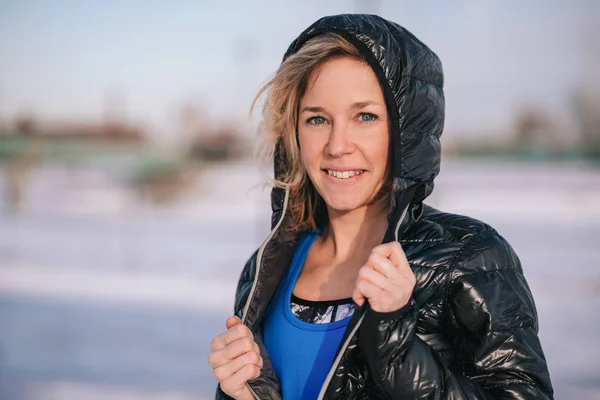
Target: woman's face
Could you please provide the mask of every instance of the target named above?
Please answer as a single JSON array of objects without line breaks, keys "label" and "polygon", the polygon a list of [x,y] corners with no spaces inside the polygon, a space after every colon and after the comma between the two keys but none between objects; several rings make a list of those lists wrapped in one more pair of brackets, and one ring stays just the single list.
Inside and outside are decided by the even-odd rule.
[{"label": "woman's face", "polygon": [[300,110],[298,124],[298,133],[303,163],[313,184],[330,209],[344,212],[355,210],[371,203],[378,193],[386,176],[390,137],[387,110],[382,91],[376,76],[371,68],[365,63],[349,57],[337,57],[326,62],[315,71],[309,80],[307,90],[300,103]]}]

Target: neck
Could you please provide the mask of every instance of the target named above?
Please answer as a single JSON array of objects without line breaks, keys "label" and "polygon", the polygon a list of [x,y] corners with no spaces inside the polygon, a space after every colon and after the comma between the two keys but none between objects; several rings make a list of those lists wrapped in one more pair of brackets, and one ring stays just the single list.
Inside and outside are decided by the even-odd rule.
[{"label": "neck", "polygon": [[387,203],[383,204],[381,202],[350,211],[344,212],[332,209],[328,207],[329,224],[323,233],[323,241],[333,246],[333,258],[339,261],[346,260],[357,254],[370,251],[382,242],[387,225]]}]

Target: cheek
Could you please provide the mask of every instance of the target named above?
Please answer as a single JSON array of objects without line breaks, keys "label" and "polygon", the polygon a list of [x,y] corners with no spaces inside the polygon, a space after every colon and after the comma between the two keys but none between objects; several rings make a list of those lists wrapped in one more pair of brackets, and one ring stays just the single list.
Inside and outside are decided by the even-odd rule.
[{"label": "cheek", "polygon": [[322,153],[322,148],[320,144],[315,138],[307,137],[307,135],[300,134],[298,139],[300,147],[301,157],[305,167],[309,171],[315,168],[319,168],[320,157]]},{"label": "cheek", "polygon": [[389,157],[390,144],[389,137],[386,132],[378,135],[373,135],[370,141],[366,143],[364,148],[366,153],[368,153],[368,157],[371,164],[374,168],[382,173],[387,169]]},{"label": "cheek", "polygon": [[383,142],[381,148],[380,146],[379,158],[381,161],[382,169],[387,170],[391,155],[390,154],[390,143],[389,139],[386,138]]},{"label": "cheek", "polygon": [[310,154],[305,151],[307,149],[301,149],[301,157],[302,163],[306,172],[310,175],[311,173],[311,166],[313,163],[311,160]]}]

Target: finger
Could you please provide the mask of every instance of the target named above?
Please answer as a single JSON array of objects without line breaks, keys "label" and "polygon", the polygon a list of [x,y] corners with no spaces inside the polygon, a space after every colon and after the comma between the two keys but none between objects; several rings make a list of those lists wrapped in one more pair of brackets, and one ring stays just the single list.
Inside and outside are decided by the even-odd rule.
[{"label": "finger", "polygon": [[254,351],[260,354],[260,350],[258,346],[254,341],[254,340],[248,337],[243,337],[232,343],[222,350],[223,354],[228,360],[232,360],[244,354],[249,352]]},{"label": "finger", "polygon": [[257,344],[253,340],[248,337],[243,337],[223,348],[214,352],[209,355],[209,364],[213,369],[229,363],[234,359],[248,352],[254,351],[260,354],[260,351]]},{"label": "finger", "polygon": [[406,282],[411,286],[414,286],[416,283],[416,277],[411,267],[401,246],[399,242],[391,242],[386,244],[392,253],[389,257],[390,261],[392,261],[396,267],[397,271],[399,271],[400,275],[403,279],[402,280]]},{"label": "finger", "polygon": [[412,271],[409,264],[405,254],[399,242],[392,242],[377,246],[373,250],[373,252],[380,254],[387,258],[399,269],[407,271],[407,269]]},{"label": "finger", "polygon": [[244,337],[250,337],[253,341],[254,337],[250,329],[245,325],[240,323],[235,325],[231,327],[225,332],[219,335],[212,340],[210,345],[211,353],[224,348],[230,344]]},{"label": "finger", "polygon": [[[416,279],[414,273],[410,267],[406,270],[395,266],[391,261],[379,253],[373,252],[369,257],[369,261],[368,265],[373,267],[372,269],[382,274],[390,280],[399,284],[403,284],[405,283],[414,286]],[[391,286],[381,286],[383,289],[392,290]],[[376,284],[376,282],[371,282]]]},{"label": "finger", "polygon": [[352,299],[358,306],[362,306],[364,304],[365,298],[360,291],[356,288],[355,288],[352,295]]},{"label": "finger", "polygon": [[240,318],[236,316],[231,316],[233,317],[228,318],[226,322],[226,328],[229,329],[236,325],[241,324],[242,322]]},{"label": "finger", "polygon": [[416,283],[416,277],[414,273],[411,268],[411,270],[405,271],[400,271],[400,277],[402,278],[403,282],[407,284],[412,287],[414,287]]},{"label": "finger", "polygon": [[220,382],[230,377],[241,369],[246,365],[251,364],[255,365],[262,369],[263,365],[263,361],[261,356],[255,351],[251,351],[240,356],[228,363],[214,369],[214,374],[217,380]]},{"label": "finger", "polygon": [[357,284],[356,288],[364,298],[368,299],[372,299],[381,295],[383,291],[380,288],[369,282],[364,280],[360,280]]},{"label": "finger", "polygon": [[260,375],[260,369],[256,365],[248,364],[242,368],[230,377],[220,382],[222,390],[231,395],[238,395],[243,393],[245,388],[246,382],[250,380],[258,378]]},{"label": "finger", "polygon": [[364,267],[359,270],[358,278],[357,282],[360,280],[365,280],[385,291],[391,291],[393,288],[394,282],[385,276],[381,273],[368,267]]},{"label": "finger", "polygon": [[390,279],[396,279],[399,274],[398,268],[387,258],[380,253],[372,252],[369,257],[367,264],[372,269],[378,272],[384,276]]}]

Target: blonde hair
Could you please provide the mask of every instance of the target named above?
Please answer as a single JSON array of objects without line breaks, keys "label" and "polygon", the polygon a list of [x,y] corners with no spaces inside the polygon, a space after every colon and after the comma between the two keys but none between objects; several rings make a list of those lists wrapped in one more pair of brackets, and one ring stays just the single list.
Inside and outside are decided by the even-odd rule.
[{"label": "blonde hair", "polygon": [[275,178],[270,182],[273,186],[289,190],[288,209],[288,222],[287,229],[292,231],[317,230],[317,220],[327,217],[324,202],[310,180],[302,162],[300,149],[297,137],[297,127],[300,102],[306,91],[310,77],[317,68],[333,57],[346,56],[365,62],[367,61],[354,46],[340,35],[333,33],[325,33],[309,40],[295,53],[289,56],[280,66],[274,77],[262,87],[254,99],[251,110],[254,108],[258,99],[267,94],[263,109],[263,118],[261,130],[262,139],[256,153],[258,160],[262,161],[273,160],[275,150],[279,151],[278,158],[283,164],[284,176]]}]

